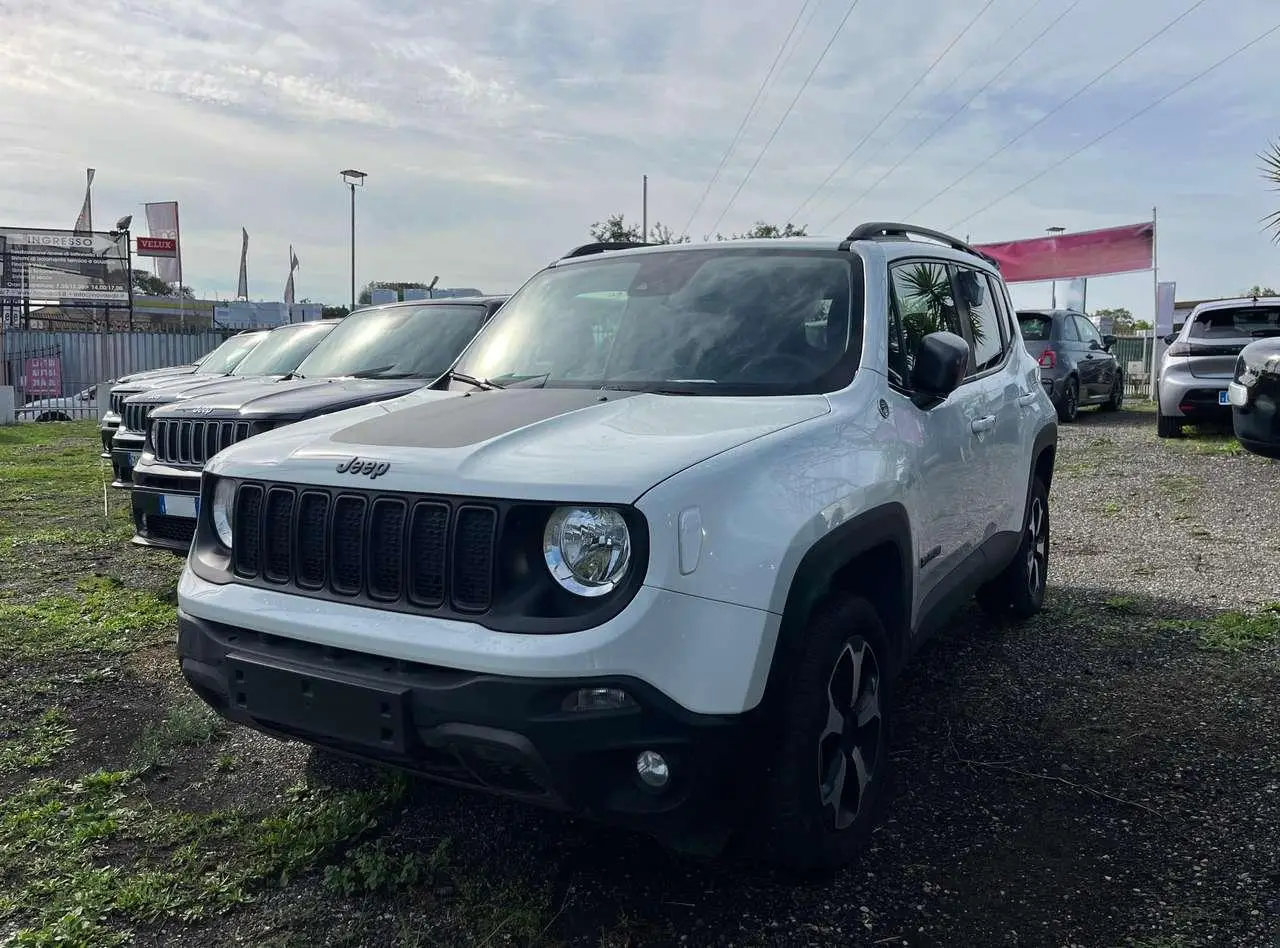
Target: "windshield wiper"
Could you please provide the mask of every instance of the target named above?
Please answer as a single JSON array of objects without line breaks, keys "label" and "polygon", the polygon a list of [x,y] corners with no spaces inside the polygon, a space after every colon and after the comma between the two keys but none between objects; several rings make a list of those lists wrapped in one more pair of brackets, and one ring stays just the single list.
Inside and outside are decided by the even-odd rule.
[{"label": "windshield wiper", "polygon": [[451,369],[446,373],[445,377],[452,380],[456,380],[464,383],[472,385],[482,390],[489,390],[502,389],[504,386],[498,383],[485,379],[477,378]]},{"label": "windshield wiper", "polygon": [[374,370],[370,371],[355,373],[350,377],[360,379],[401,379],[406,378],[421,377],[419,373],[415,372],[389,372]]},{"label": "windshield wiper", "polygon": [[305,376],[295,371],[293,371],[285,375],[280,381],[285,381],[299,379],[304,379]]}]

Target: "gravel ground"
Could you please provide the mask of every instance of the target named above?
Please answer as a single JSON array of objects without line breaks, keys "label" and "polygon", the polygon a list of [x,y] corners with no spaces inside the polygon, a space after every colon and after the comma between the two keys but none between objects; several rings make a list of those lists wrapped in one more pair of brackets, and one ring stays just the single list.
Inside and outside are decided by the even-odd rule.
[{"label": "gravel ground", "polygon": [[[338,896],[312,871],[221,919],[197,924],[165,923],[143,931],[139,944],[230,945],[559,945],[607,948],[674,945],[1129,946],[1280,946],[1280,636],[1273,618],[1249,648],[1233,649],[1224,610],[1253,610],[1280,599],[1280,465],[1242,454],[1226,437],[1157,442],[1152,415],[1130,410],[1113,416],[1089,412],[1062,430],[1051,500],[1054,544],[1049,603],[1041,616],[1022,626],[1000,626],[969,610],[919,656],[902,681],[887,814],[866,857],[844,873],[799,884],[738,863],[701,864],[671,857],[641,838],[466,792],[420,783],[376,834],[392,858],[450,843],[449,870],[396,895]],[[200,808],[202,799],[272,800],[300,776],[365,780],[369,771],[324,765],[299,745],[283,745],[240,729],[198,750],[148,791],[154,804]],[[145,677],[173,675],[163,650],[154,650]],[[229,777],[210,774],[214,754],[238,761]]]}]

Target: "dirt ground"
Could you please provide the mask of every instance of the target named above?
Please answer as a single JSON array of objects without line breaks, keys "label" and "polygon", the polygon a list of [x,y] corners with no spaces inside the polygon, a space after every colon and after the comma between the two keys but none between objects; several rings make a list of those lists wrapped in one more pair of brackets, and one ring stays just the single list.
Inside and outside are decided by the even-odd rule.
[{"label": "dirt ground", "polygon": [[638,837],[485,797],[313,757],[307,749],[227,726],[187,693],[173,660],[174,592],[180,559],[128,544],[127,495],[104,488],[91,425],[76,423],[0,428],[0,945],[696,945],[1107,946],[1280,945],[1280,610],[1280,465],[1244,454],[1226,435],[1157,442],[1151,415],[1132,409],[1110,416],[1087,411],[1063,429],[1052,497],[1054,547],[1048,608],[1024,627],[1002,626],[968,611],[920,655],[901,683],[890,802],[871,849],[857,865],[835,876],[798,883],[743,864],[682,861]]}]

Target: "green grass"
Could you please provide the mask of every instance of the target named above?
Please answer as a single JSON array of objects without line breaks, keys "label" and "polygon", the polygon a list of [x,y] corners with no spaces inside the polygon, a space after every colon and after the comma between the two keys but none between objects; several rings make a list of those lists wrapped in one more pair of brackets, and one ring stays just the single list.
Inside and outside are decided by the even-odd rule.
[{"label": "green grass", "polygon": [[176,607],[155,593],[134,589],[111,577],[93,577],[76,584],[76,595],[54,595],[40,597],[31,602],[0,602],[0,656],[7,660],[45,658],[83,652],[98,654],[123,654],[148,645],[158,644],[173,636],[176,623]]},{"label": "green grass", "polygon": [[1272,603],[1254,611],[1234,611],[1224,612],[1205,620],[1165,622],[1163,626],[1172,630],[1190,632],[1196,635],[1198,647],[1210,651],[1237,653],[1269,646],[1280,645],[1280,603]]}]

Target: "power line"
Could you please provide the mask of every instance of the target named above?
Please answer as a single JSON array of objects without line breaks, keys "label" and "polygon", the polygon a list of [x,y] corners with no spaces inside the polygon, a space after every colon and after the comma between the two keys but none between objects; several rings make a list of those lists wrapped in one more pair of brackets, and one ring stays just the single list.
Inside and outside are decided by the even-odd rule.
[{"label": "power line", "polygon": [[733,205],[780,130],[782,126],[824,60],[852,14],[861,0],[852,0],[842,19],[793,98],[783,113],[751,166],[731,197],[728,203],[711,227],[711,231],[715,230]]},{"label": "power line", "polygon": [[1074,158],[1133,121],[1157,107],[1178,93],[1270,36],[1280,31],[1280,23],[1277,24],[1233,51],[1097,136],[1088,142],[979,209],[951,225],[947,230],[955,228],[990,209]]},{"label": "power line", "polygon": [[908,220],[913,218],[923,210],[1003,152],[1029,134],[1046,121],[1171,29],[1197,9],[1205,4],[1209,0],[1196,0],[1188,8],[1083,86],[1017,135],[998,148],[975,166],[918,206],[907,215]]},{"label": "power line", "polygon": [[[1074,0],[1046,26],[1021,48],[1019,52],[996,73],[980,88],[934,127],[925,138],[903,156],[869,186],[854,198],[822,228],[826,231],[851,211],[853,207],[872,193],[889,177],[916,154],[984,93],[1080,4],[1081,0]],[[1044,1],[1036,0],[992,45],[996,45]]]},{"label": "power line", "polygon": [[866,134],[857,143],[854,147],[832,170],[827,176],[786,219],[790,223],[813,200],[898,109],[902,104],[934,71],[941,62],[995,2],[995,0],[987,0],[984,4],[959,33],[956,34],[948,44],[929,66]]},{"label": "power line", "polygon": [[755,111],[772,77],[806,10],[810,7],[812,0],[804,0],[791,25],[754,97],[712,176],[698,201],[681,233],[688,233],[691,224],[703,205],[712,188],[718,180],[731,154],[741,139],[742,134]]}]

